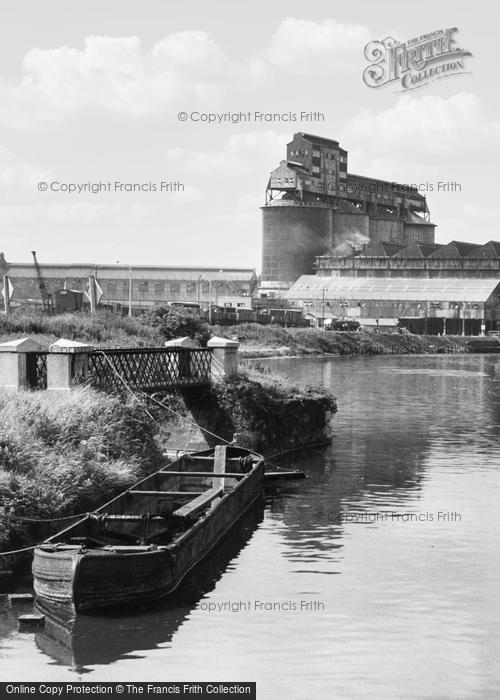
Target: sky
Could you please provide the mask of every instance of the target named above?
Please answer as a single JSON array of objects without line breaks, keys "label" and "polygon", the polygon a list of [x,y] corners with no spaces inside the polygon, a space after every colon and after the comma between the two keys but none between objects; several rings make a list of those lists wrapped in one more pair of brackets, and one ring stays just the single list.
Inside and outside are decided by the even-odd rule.
[{"label": "sky", "polygon": [[[261,266],[261,210],[269,174],[286,156],[286,144],[297,130],[336,139],[349,152],[349,172],[424,186],[438,242],[500,240],[497,224],[500,214],[496,172],[500,153],[500,123],[496,75],[498,10],[494,2],[463,3],[445,1],[416,6],[384,0],[352,3],[283,1],[242,3],[231,1],[97,0],[75,3],[64,0],[19,0],[0,7],[0,248],[9,262],[29,262],[34,248],[41,262],[78,262],[173,265]],[[368,63],[363,51],[369,42],[391,37],[403,41],[447,27],[457,27],[457,43],[473,55],[466,59],[466,72],[415,90],[399,92],[394,85],[370,89],[361,77]],[[251,121],[202,121],[202,115],[251,112]],[[305,121],[300,113],[322,112],[325,121]],[[449,191],[437,190],[438,183],[456,183]],[[256,118],[255,112],[282,117]],[[134,184],[147,191],[129,191]]]}]

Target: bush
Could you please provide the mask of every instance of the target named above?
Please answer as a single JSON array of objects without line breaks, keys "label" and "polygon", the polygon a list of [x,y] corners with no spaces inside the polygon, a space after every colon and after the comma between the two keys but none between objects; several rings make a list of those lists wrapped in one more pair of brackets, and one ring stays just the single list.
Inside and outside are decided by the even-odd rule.
[{"label": "bush", "polygon": [[24,392],[17,394],[0,394],[0,523],[0,545],[21,544],[32,539],[31,531],[24,518],[50,518],[91,510],[134,483],[143,475],[160,467],[163,459],[156,441],[156,428],[139,403],[132,398],[124,399],[99,393],[83,386],[65,395],[55,397],[45,392]]},{"label": "bush", "polygon": [[39,312],[16,312],[8,316],[0,315],[0,337],[10,339],[24,335],[31,335],[48,344],[62,337],[103,347],[142,347],[163,345],[165,341],[178,337],[189,336],[204,344],[210,336],[209,326],[198,317],[190,313],[168,307],[154,308],[138,317],[123,316],[116,312],[103,310],[91,315],[84,312],[50,315]]},{"label": "bush", "polygon": [[163,340],[168,340],[188,336],[199,342],[200,345],[205,345],[210,336],[210,329],[208,325],[197,316],[191,313],[168,307],[160,307],[152,310],[146,315],[145,320],[149,325],[157,331]]}]

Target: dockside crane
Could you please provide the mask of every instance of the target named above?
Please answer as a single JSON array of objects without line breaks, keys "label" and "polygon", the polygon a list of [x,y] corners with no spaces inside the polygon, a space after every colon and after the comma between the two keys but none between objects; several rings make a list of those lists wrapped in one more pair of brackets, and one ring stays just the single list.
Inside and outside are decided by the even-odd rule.
[{"label": "dockside crane", "polygon": [[52,312],[54,309],[53,299],[51,294],[49,293],[44,279],[42,274],[41,269],[36,256],[36,251],[31,251],[33,257],[37,278],[42,304],[42,310],[48,313]]}]

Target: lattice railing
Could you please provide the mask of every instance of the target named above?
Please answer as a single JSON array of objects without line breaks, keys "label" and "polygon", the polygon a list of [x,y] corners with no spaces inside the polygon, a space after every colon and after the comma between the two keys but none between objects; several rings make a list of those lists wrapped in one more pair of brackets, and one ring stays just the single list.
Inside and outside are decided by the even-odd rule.
[{"label": "lattice railing", "polygon": [[148,348],[139,349],[112,349],[94,352],[89,355],[89,379],[91,384],[97,388],[107,390],[124,389],[124,381],[128,386],[148,392],[177,387],[208,384],[211,377],[211,349],[167,348],[152,349]]},{"label": "lattice railing", "polygon": [[47,352],[38,352],[34,353],[35,359],[35,375],[32,388],[38,390],[43,390],[47,389]]}]

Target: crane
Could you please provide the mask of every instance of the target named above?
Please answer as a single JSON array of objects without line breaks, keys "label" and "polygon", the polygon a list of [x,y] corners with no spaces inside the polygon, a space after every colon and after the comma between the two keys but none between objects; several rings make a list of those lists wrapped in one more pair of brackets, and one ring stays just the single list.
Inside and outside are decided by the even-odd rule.
[{"label": "crane", "polygon": [[38,262],[36,255],[36,251],[31,251],[33,257],[37,278],[42,304],[42,310],[45,312],[49,312],[53,311],[53,302],[52,295],[49,293]]}]

